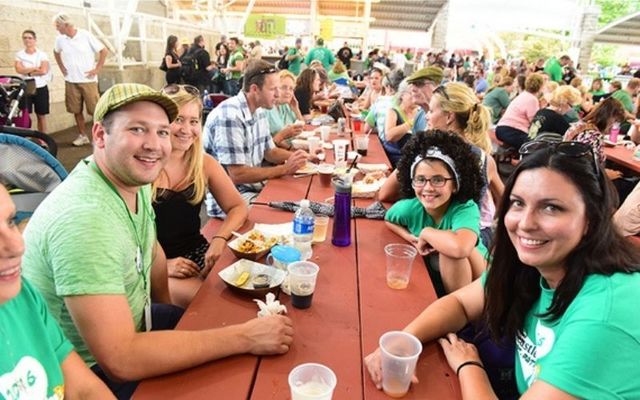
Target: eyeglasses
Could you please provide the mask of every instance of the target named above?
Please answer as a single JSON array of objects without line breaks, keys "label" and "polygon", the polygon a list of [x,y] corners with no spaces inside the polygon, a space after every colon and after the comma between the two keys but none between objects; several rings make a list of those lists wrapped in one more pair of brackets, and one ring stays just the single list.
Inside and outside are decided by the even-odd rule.
[{"label": "eyeglasses", "polygon": [[576,141],[557,142],[545,140],[527,142],[522,145],[518,153],[524,156],[529,155],[541,150],[551,148],[554,152],[567,157],[577,158],[587,156],[591,156],[593,163],[596,176],[600,176],[600,168],[598,158],[596,155],[592,146],[588,144]]},{"label": "eyeglasses", "polygon": [[181,85],[177,84],[169,84],[162,89],[162,93],[169,95],[173,95],[176,94],[182,90],[186,91],[189,94],[199,97],[200,93],[199,89],[194,86],[186,84]]},{"label": "eyeglasses", "polygon": [[434,90],[434,94],[439,94],[443,96],[447,101],[450,101],[450,98],[446,91],[445,86],[441,85]]},{"label": "eyeglasses", "polygon": [[277,68],[273,67],[269,67],[257,71],[247,76],[245,76],[246,81],[248,82],[257,77],[261,75],[268,74],[270,74],[278,72]]},{"label": "eyeglasses", "polygon": [[440,175],[436,175],[429,178],[422,176],[417,176],[412,179],[412,187],[418,189],[423,188],[428,183],[430,183],[432,187],[443,187],[447,181],[454,180],[454,178],[446,177]]}]

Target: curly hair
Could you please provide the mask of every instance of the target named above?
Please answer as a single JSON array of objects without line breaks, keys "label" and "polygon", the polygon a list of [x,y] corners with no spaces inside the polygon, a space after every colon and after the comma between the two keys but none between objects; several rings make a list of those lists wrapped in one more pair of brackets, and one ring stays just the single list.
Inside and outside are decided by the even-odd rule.
[{"label": "curly hair", "polygon": [[[411,166],[417,156],[425,156],[429,148],[438,147],[446,155],[452,158],[455,164],[460,181],[451,200],[463,203],[471,199],[479,204],[482,188],[484,184],[480,166],[480,159],[478,154],[473,151],[473,147],[461,137],[455,133],[437,130],[429,130],[415,134],[403,148],[402,155],[397,166],[402,198],[415,198],[415,192],[412,187]],[[452,175],[454,171],[449,171]]]}]

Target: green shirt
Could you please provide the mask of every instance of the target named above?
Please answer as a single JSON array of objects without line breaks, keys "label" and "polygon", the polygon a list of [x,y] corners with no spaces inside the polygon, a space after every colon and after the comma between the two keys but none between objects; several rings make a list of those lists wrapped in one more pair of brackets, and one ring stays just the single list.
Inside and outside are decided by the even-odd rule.
[{"label": "green shirt", "polygon": [[547,73],[552,81],[558,82],[562,81],[563,70],[562,66],[556,57],[550,57],[546,62],[544,66],[544,72]]},{"label": "green shirt", "polygon": [[[244,60],[244,55],[242,51],[243,50],[238,49],[233,53],[232,53],[229,59],[229,67],[235,67],[238,62]],[[232,71],[231,74],[231,78],[235,80],[239,80],[242,76],[242,72],[240,71]]]},{"label": "green shirt", "polygon": [[631,96],[626,90],[622,89],[615,91],[611,96],[611,97],[616,99],[621,102],[626,111],[633,113],[633,107],[634,109],[633,101]]},{"label": "green shirt", "polygon": [[49,313],[45,302],[37,291],[23,278],[21,290],[17,296],[0,306],[0,400],[25,399],[62,399],[64,395],[64,381],[61,365],[71,352],[73,348]]},{"label": "green shirt", "polygon": [[[33,215],[24,233],[26,250],[22,262],[23,274],[43,295],[51,312],[84,361],[91,367],[96,362],[75,327],[63,297],[79,295],[122,295],[126,297],[136,330],[141,332],[144,328],[144,305],[150,294],[150,272],[152,261],[152,252],[156,237],[155,225],[149,185],[142,187],[137,194],[137,213],[130,213],[121,197],[106,182],[92,165],[83,160],[75,168],[66,180],[60,185],[42,202]],[[143,253],[139,272],[136,262],[139,247]]]},{"label": "green shirt", "polygon": [[640,380],[636,374],[640,355],[640,298],[638,294],[640,287],[640,273],[627,274],[617,273],[610,276],[600,275],[589,275],[576,296],[560,319],[551,323],[536,315],[546,312],[551,304],[554,292],[541,277],[541,295],[526,316],[522,333],[517,335],[515,372],[519,391],[523,394],[537,380],[543,381],[578,398],[593,399],[640,399]]},{"label": "green shirt", "polygon": [[335,81],[340,79],[344,79],[348,82],[350,79],[348,73],[345,71],[339,74],[334,73],[333,70],[333,69],[328,71],[328,77],[331,82],[335,82]]},{"label": "green shirt", "polygon": [[300,74],[301,70],[301,65],[303,57],[301,56],[299,51],[297,48],[293,47],[288,50],[287,55],[291,56],[295,55],[296,57],[291,60],[288,60],[288,67],[287,69],[292,73],[297,76]]},{"label": "green shirt", "polygon": [[404,227],[414,236],[418,236],[424,228],[431,227],[440,230],[447,230],[455,232],[461,229],[468,229],[475,233],[477,237],[476,247],[482,256],[487,258],[488,252],[486,248],[479,239],[480,237],[480,212],[478,206],[473,200],[469,200],[465,203],[451,202],[444,215],[440,223],[436,224],[432,217],[428,213],[418,199],[419,198],[415,198],[399,200],[386,213],[385,220]]},{"label": "green shirt", "polygon": [[310,65],[313,60],[318,60],[322,63],[325,70],[330,71],[331,67],[335,62],[335,58],[332,52],[324,47],[316,47],[310,51],[307,55],[305,59],[305,64]]},{"label": "green shirt", "polygon": [[502,115],[503,110],[507,108],[510,102],[510,98],[508,92],[504,88],[500,87],[496,87],[484,96],[483,104],[488,107],[489,107],[492,113],[492,119],[494,124],[497,123]]},{"label": "green shirt", "polygon": [[269,127],[271,135],[274,136],[279,132],[286,126],[293,123],[297,120],[296,116],[294,112],[288,104],[281,104],[277,105],[271,109],[264,109],[269,123]]}]

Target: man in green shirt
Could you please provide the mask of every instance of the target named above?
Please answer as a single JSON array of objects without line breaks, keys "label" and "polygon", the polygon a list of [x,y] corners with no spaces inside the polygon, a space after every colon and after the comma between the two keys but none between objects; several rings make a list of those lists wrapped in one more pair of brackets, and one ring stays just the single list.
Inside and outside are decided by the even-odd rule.
[{"label": "man in green shirt", "polygon": [[171,150],[169,123],[178,116],[178,107],[172,100],[147,86],[138,84],[117,84],[106,91],[98,102],[94,116],[93,135],[94,151],[92,159],[81,161],[66,180],[43,201],[32,217],[25,232],[26,251],[23,258],[23,274],[42,293],[52,314],[84,360],[119,398],[130,398],[139,380],[185,369],[216,359],[239,353],[272,354],[287,352],[292,340],[291,321],[285,317],[253,319],[243,324],[190,332],[172,330],[183,311],[172,305],[168,289],[166,258],[162,249],[157,243],[150,185],[167,163]]},{"label": "man in green shirt", "polygon": [[302,41],[299,37],[295,42],[295,47],[289,48],[286,58],[289,64],[287,69],[296,76],[300,75],[301,65],[303,58],[301,47]]},{"label": "man in green shirt", "polygon": [[324,41],[322,38],[318,38],[316,42],[316,47],[310,51],[307,55],[305,59],[305,64],[310,65],[313,60],[319,60],[322,64],[325,70],[329,70],[335,62],[335,57],[331,51],[324,47]]},{"label": "man in green shirt", "polygon": [[554,56],[550,57],[546,62],[544,66],[544,72],[548,74],[551,80],[557,82],[561,82],[563,75],[563,67],[570,62],[570,57],[567,55],[563,55],[559,60]]},{"label": "man in green shirt", "polygon": [[621,102],[626,112],[626,117],[629,119],[635,119],[634,110],[633,97],[636,96],[640,88],[640,78],[632,78],[627,84],[626,88],[615,91],[611,96]]},{"label": "man in green shirt", "polygon": [[236,37],[229,38],[229,44],[228,44],[230,55],[228,63],[228,67],[221,69],[221,72],[226,75],[225,87],[226,86],[225,94],[232,96],[235,96],[240,91],[240,79],[245,66],[244,63],[244,54],[238,38]]}]

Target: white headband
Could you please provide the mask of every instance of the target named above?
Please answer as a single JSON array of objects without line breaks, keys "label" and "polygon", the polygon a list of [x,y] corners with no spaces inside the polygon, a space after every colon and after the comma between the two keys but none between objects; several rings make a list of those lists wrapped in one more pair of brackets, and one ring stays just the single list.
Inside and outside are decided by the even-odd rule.
[{"label": "white headband", "polygon": [[427,149],[426,155],[424,157],[421,155],[416,156],[412,164],[410,170],[410,175],[412,180],[415,174],[415,170],[418,164],[426,159],[435,159],[439,160],[443,162],[450,168],[453,173],[457,189],[460,187],[459,181],[460,182],[459,176],[456,168],[454,160],[450,157],[442,152],[438,147],[434,146]]}]

